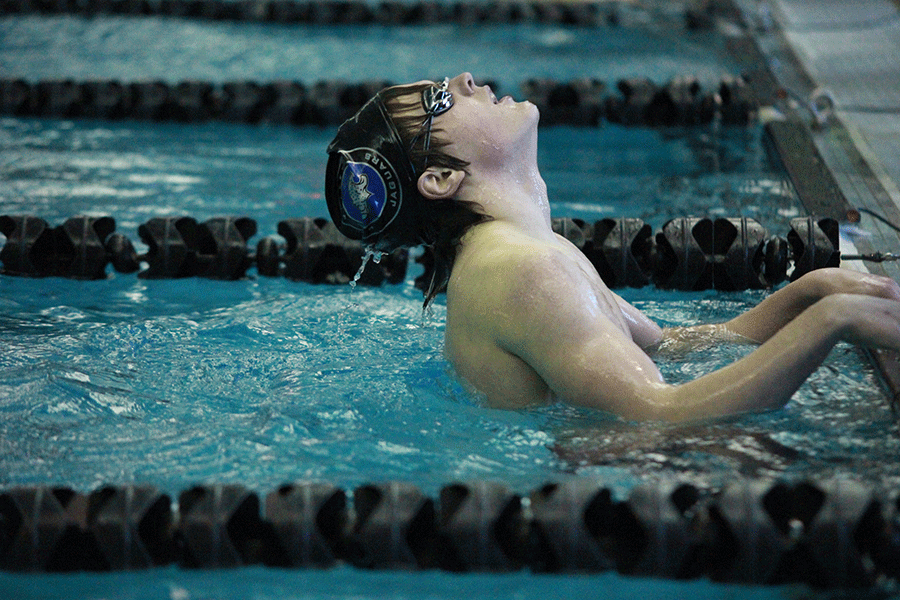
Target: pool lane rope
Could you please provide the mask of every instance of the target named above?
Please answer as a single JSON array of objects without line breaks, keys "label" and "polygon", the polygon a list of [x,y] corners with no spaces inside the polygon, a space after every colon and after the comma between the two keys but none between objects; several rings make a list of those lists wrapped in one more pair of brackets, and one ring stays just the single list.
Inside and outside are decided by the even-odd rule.
[{"label": "pool lane rope", "polygon": [[[267,82],[247,81],[216,82],[189,80],[172,83],[157,80],[124,82],[115,79],[78,81],[69,79],[32,81],[21,78],[0,78],[0,115],[22,117],[193,122],[214,121],[295,125],[336,126],[351,116],[378,91],[393,84],[387,80],[346,81],[322,80],[311,84],[288,80]],[[695,126],[718,122],[726,125],[745,126],[754,121],[759,104],[750,81],[744,77],[725,76],[712,89],[705,89],[695,76],[681,76],[661,85],[643,76],[618,80],[613,91],[598,77],[583,77],[567,81],[544,78],[531,78],[519,83],[520,94],[541,109],[541,125],[598,126],[605,122],[634,126]],[[495,90],[499,89],[496,82],[486,81]]]},{"label": "pool lane rope", "polygon": [[[116,231],[113,217],[78,216],[67,219],[62,225],[52,226],[34,215],[0,215],[0,232],[7,238],[0,251],[1,274],[9,276],[40,277],[50,276],[89,280],[108,278],[109,264],[118,273],[135,273],[144,280],[195,277],[223,280],[243,280],[252,266],[258,275],[320,284],[358,282],[364,285],[398,284],[406,279],[411,252],[403,249],[380,255],[378,260],[367,261],[372,254],[360,242],[344,237],[329,220],[322,218],[287,219],[277,223],[277,235],[264,236],[251,251],[247,242],[257,233],[257,222],[247,217],[216,217],[201,223],[188,216],[153,218],[138,227],[138,235],[148,250],[138,255],[130,238]],[[611,288],[655,286],[664,289],[730,291],[769,288],[819,268],[840,266],[839,226],[835,219],[812,217],[795,218],[786,237],[771,236],[758,222],[749,218],[682,218],[671,219],[655,235],[650,226],[637,218],[608,218],[589,223],[579,219],[553,218],[552,228],[575,244],[593,264],[604,281]],[[414,281],[421,290],[432,280],[433,256],[427,247],[416,258],[425,272]]]},{"label": "pool lane rope", "polygon": [[[412,25],[487,25],[537,23],[560,26],[596,27],[602,25],[619,25],[622,20],[622,6],[634,11],[633,3],[611,0],[595,2],[564,2],[544,0],[529,2],[512,0],[499,2],[439,1],[410,2],[390,0],[371,2],[359,0],[84,0],[77,2],[69,0],[3,0],[1,6],[4,14],[71,14],[89,16],[104,15],[120,15],[136,17],[156,16],[218,21],[236,21],[323,25],[376,24],[389,26]],[[686,6],[681,13],[683,25],[689,29],[710,29],[719,13],[735,18],[735,14],[713,3]]]},{"label": "pool lane rope", "polygon": [[348,490],[326,483],[295,482],[261,494],[239,484],[204,484],[184,490],[174,498],[149,485],[107,486],[85,493],[64,487],[36,486],[0,489],[0,569],[21,572],[113,571],[170,566],[212,569],[259,565],[272,567],[322,569],[344,564],[366,569],[426,570],[439,569],[452,572],[617,573],[630,576],[676,579],[707,578],[715,582],[767,585],[801,583],[820,588],[860,588],[900,578],[900,504],[896,491],[838,479],[789,483],[760,480],[738,480],[717,491],[671,480],[640,484],[621,499],[603,484],[586,478],[547,484],[520,496],[499,483],[480,481],[451,483],[430,498],[412,484],[397,482],[374,483]]}]

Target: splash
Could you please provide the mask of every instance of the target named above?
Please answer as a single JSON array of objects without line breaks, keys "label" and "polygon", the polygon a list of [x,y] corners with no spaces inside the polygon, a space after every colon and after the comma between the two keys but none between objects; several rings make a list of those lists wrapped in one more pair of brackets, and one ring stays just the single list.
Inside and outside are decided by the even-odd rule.
[{"label": "splash", "polygon": [[349,282],[350,288],[355,288],[363,273],[369,261],[372,260],[375,264],[379,264],[382,258],[383,254],[382,252],[375,250],[370,246],[366,246],[361,266],[354,276],[353,280]]},{"label": "splash", "polygon": [[370,260],[379,265],[382,258],[382,252],[374,250],[372,246],[366,246],[360,267],[349,284],[351,292],[346,306],[337,314],[337,333],[338,339],[344,339],[345,333],[345,327],[348,321],[351,309],[358,305],[354,298],[353,292],[362,276],[366,267]]}]

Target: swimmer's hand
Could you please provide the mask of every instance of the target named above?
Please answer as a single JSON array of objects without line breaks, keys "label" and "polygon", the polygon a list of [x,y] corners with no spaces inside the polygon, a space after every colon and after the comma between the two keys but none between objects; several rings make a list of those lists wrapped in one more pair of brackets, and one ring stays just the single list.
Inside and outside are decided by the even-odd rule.
[{"label": "swimmer's hand", "polygon": [[811,308],[821,314],[822,326],[833,329],[840,340],[866,347],[896,350],[900,351],[900,302],[892,299],[858,294],[833,294],[823,299]]},{"label": "swimmer's hand", "polygon": [[791,285],[804,286],[814,302],[831,295],[844,293],[870,296],[890,299],[900,301],[900,285],[890,278],[843,268],[825,268],[815,270],[806,274]]},{"label": "swimmer's hand", "polygon": [[846,294],[900,301],[900,286],[890,278],[841,268],[816,269],[773,293],[757,306],[727,323],[726,328],[731,332],[762,344],[803,312],[820,301],[835,294]]}]

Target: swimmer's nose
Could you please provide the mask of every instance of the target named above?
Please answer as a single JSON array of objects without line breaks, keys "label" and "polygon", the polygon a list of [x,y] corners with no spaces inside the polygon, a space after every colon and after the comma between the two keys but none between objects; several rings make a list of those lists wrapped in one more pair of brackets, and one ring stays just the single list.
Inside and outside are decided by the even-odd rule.
[{"label": "swimmer's nose", "polygon": [[456,91],[464,95],[469,95],[474,94],[476,87],[473,76],[468,72],[464,72],[452,79],[450,83],[451,91]]}]

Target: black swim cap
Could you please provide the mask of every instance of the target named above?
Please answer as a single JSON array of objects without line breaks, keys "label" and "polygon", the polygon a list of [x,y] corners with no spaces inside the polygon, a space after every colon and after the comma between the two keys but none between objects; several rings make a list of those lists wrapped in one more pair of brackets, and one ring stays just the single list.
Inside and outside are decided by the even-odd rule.
[{"label": "black swim cap", "polygon": [[328,149],[329,158],[326,168],[325,196],[331,217],[338,229],[346,236],[372,246],[377,250],[387,251],[420,243],[417,232],[422,206],[422,199],[417,188],[417,176],[400,136],[379,93],[342,125]]},{"label": "black swim cap", "polygon": [[[329,157],[326,169],[326,199],[332,219],[340,231],[352,239],[360,240],[377,250],[388,251],[421,243],[419,230],[423,222],[425,203],[417,189],[418,173],[384,102],[382,91],[342,125],[328,149]],[[420,94],[424,117],[419,132],[411,142],[412,147],[421,137],[423,152],[430,148],[433,119],[453,107],[453,96],[449,89],[450,78],[445,78],[442,83],[425,87]]]}]

